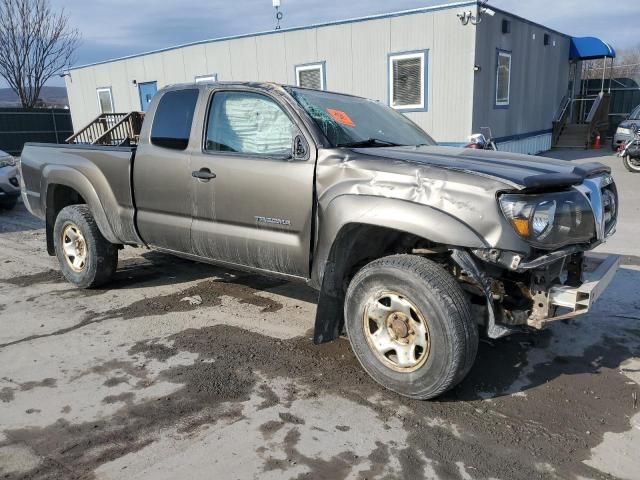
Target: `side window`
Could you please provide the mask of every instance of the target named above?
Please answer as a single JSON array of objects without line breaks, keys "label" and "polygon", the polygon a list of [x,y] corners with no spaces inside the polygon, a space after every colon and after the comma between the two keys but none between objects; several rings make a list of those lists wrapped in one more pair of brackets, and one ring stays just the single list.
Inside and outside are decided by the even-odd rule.
[{"label": "side window", "polygon": [[151,135],[151,144],[161,147],[178,150],[184,150],[188,147],[193,117],[199,93],[198,89],[182,90],[170,91],[164,94],[161,98],[154,117]]},{"label": "side window", "polygon": [[391,54],[389,57],[388,73],[389,77],[389,101],[392,108],[399,110],[411,110],[426,111],[427,107],[426,90],[427,77],[426,74],[428,57],[426,51],[420,51],[407,53]]},{"label": "side window", "polygon": [[502,51],[498,51],[497,59],[496,88],[496,107],[508,107],[510,103],[510,81],[511,59],[511,53]]},{"label": "side window", "polygon": [[209,114],[205,147],[206,151],[232,152],[268,156],[287,156],[291,154],[295,128],[293,123],[277,103],[264,95],[248,92],[219,92],[214,95]]},{"label": "side window", "polygon": [[100,112],[104,114],[109,113],[114,113],[114,107],[112,93],[110,86],[109,88],[98,88],[97,91],[98,101]]},{"label": "side window", "polygon": [[296,85],[300,87],[321,90],[326,90],[325,79],[325,63],[318,63],[314,64],[295,66],[296,81]]}]

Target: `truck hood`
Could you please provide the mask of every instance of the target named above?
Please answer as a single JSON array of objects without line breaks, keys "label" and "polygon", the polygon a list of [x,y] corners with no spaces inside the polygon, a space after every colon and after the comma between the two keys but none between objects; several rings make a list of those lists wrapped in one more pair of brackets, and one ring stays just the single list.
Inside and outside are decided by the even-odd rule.
[{"label": "truck hood", "polygon": [[451,170],[495,179],[520,189],[559,188],[580,184],[588,177],[603,173],[610,173],[610,168],[600,163],[575,164],[569,161],[559,160],[542,157],[501,152],[437,146],[426,146],[420,147],[405,146],[401,147],[367,148],[353,149],[354,152],[368,156],[421,165]]}]

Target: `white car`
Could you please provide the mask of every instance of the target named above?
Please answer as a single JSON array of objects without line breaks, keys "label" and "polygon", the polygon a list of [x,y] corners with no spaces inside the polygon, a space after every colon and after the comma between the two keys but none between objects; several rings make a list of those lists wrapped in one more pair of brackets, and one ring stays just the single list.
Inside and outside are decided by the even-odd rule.
[{"label": "white car", "polygon": [[630,140],[634,138],[634,134],[633,130],[634,126],[640,127],[640,104],[631,113],[627,119],[620,123],[617,129],[614,137],[612,146],[614,150],[625,144]]},{"label": "white car", "polygon": [[14,208],[20,195],[20,188],[16,161],[12,156],[5,152],[0,150],[0,209],[10,209]]}]

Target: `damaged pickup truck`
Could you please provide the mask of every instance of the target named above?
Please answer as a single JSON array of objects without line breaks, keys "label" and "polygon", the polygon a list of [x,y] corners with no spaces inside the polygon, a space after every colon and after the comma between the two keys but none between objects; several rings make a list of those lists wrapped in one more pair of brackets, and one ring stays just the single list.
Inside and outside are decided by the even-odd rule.
[{"label": "damaged pickup truck", "polygon": [[168,87],[156,95],[146,116],[136,146],[119,146],[26,144],[20,163],[23,199],[30,212],[46,221],[48,253],[57,257],[66,279],[81,288],[93,288],[108,282],[116,269],[118,250],[125,245],[147,247],[188,258],[309,283],[320,292],[315,325],[315,343],[327,342],[346,334],[362,367],[380,384],[403,395],[424,400],[438,396],[462,381],[475,360],[480,332],[493,339],[518,331],[542,328],[547,322],[587,312],[612,278],[618,266],[617,257],[586,255],[615,231],[618,197],[609,167],[599,164],[581,164],[499,152],[441,147],[409,119],[381,103],[347,95],[263,83],[214,83]]}]

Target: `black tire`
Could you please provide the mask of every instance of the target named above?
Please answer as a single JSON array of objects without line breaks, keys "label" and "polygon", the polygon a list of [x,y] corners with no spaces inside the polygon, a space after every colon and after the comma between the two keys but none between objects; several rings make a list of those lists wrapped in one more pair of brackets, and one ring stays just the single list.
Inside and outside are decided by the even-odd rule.
[{"label": "black tire", "polygon": [[633,164],[633,162],[629,157],[628,155],[623,157],[623,163],[626,169],[631,172],[634,173],[640,173],[640,160],[637,160],[638,164]]},{"label": "black tire", "polygon": [[18,201],[18,197],[7,200],[4,200],[4,201],[0,203],[0,210],[8,210],[6,211],[13,210],[16,206]]},{"label": "black tire", "polygon": [[[68,281],[80,288],[93,288],[103,285],[111,279],[117,268],[118,251],[117,246],[107,241],[101,233],[87,205],[72,205],[61,210],[56,219],[53,235],[56,254],[63,274]],[[86,254],[86,260],[83,267],[77,271],[73,269],[64,252],[63,245],[63,232],[70,226],[76,226],[84,238]]]},{"label": "black tire", "polygon": [[[367,373],[382,386],[407,397],[425,400],[435,398],[458,384],[467,374],[474,363],[478,347],[478,327],[471,314],[470,304],[461,288],[452,276],[437,264],[427,259],[413,255],[395,255],[376,260],[363,267],[351,281],[345,299],[345,320],[347,332],[353,351]],[[412,372],[397,371],[383,362],[379,355],[369,343],[364,320],[366,304],[373,298],[378,298],[379,292],[397,292],[415,306],[425,320],[428,328],[429,348],[425,361]]]}]

